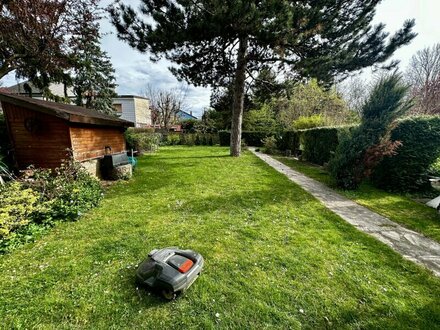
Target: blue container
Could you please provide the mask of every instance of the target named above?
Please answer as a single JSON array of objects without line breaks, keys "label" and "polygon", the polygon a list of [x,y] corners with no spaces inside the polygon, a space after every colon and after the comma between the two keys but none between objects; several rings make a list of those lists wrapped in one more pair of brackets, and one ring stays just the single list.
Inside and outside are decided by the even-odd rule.
[{"label": "blue container", "polygon": [[137,166],[137,159],[135,157],[131,157],[129,156],[128,158],[131,165],[132,165],[133,169]]}]

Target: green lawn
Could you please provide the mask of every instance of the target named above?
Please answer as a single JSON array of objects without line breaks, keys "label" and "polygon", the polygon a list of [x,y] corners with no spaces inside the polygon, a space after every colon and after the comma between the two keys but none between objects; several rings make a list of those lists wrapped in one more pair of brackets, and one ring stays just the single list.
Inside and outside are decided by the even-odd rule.
[{"label": "green lawn", "polygon": [[[0,319],[2,328],[117,329],[228,328],[232,329],[293,328],[383,328],[434,329],[440,325],[440,280],[427,271],[403,259],[389,248],[357,230],[326,209],[315,199],[248,152],[241,158],[229,158],[227,148],[211,147],[174,147],[162,149],[158,154],[143,156],[133,180],[113,186],[100,206],[75,223],[63,223],[38,240],[0,257]],[[176,246],[198,250],[205,258],[205,271],[185,295],[173,302],[167,302],[135,286],[135,266],[155,247]]]},{"label": "green lawn", "polygon": [[275,157],[280,161],[289,166],[293,169],[327,185],[346,197],[408,228],[418,232],[439,242],[440,242],[440,217],[436,210],[425,205],[417,202],[408,197],[402,195],[390,193],[376,188],[368,183],[363,183],[358,190],[352,191],[345,191],[337,188],[334,182],[325,169],[319,166],[289,158],[283,157]]}]

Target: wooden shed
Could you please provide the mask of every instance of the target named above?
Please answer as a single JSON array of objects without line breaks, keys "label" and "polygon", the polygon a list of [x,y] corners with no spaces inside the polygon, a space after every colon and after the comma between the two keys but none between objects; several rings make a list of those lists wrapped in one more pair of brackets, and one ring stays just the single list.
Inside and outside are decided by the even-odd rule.
[{"label": "wooden shed", "polygon": [[68,157],[68,150],[72,150],[74,159],[89,165],[92,173],[94,167],[98,168],[98,160],[110,151],[114,154],[124,152],[126,148],[124,132],[127,128],[133,126],[133,123],[100,113],[94,110],[76,106],[46,101],[10,94],[0,93],[0,99],[13,149],[14,158],[18,169],[24,169],[31,165],[44,168],[54,168],[59,166],[63,160]]}]

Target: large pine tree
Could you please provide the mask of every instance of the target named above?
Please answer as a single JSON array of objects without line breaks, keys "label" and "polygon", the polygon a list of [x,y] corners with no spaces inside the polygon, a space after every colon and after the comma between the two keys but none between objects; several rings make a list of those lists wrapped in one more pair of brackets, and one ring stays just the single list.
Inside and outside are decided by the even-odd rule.
[{"label": "large pine tree", "polygon": [[76,98],[75,103],[80,106],[84,106],[95,109],[101,112],[109,114],[114,114],[115,112],[112,106],[112,98],[116,96],[115,90],[116,86],[114,73],[115,71],[109,57],[105,52],[101,50],[100,43],[101,40],[99,20],[101,19],[100,10],[98,6],[99,0],[82,0],[80,4],[76,9],[77,24],[78,28],[74,32],[72,39],[73,60],[75,68],[73,78],[73,87]]},{"label": "large pine tree", "polygon": [[113,23],[117,29],[119,38],[126,41],[141,52],[149,52],[155,61],[163,56],[180,66],[172,70],[176,76],[196,85],[226,86],[232,79],[234,86],[231,144],[231,155],[240,156],[241,132],[245,84],[249,75],[259,71],[262,66],[272,65],[301,77],[315,77],[324,82],[330,82],[335,76],[383,62],[389,59],[396,49],[409,42],[415,35],[412,31],[415,21],[407,21],[399,31],[389,39],[383,24],[371,26],[376,6],[381,0],[307,0],[301,1],[267,0],[141,0],[141,14],[119,1],[110,8]]}]

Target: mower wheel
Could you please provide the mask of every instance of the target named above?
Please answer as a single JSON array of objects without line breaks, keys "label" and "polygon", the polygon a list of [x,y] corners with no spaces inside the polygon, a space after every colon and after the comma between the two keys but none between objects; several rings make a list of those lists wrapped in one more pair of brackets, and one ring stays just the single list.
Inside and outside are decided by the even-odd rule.
[{"label": "mower wheel", "polygon": [[177,293],[172,291],[173,290],[167,289],[163,289],[162,292],[162,296],[167,300],[173,300],[177,297]]}]

